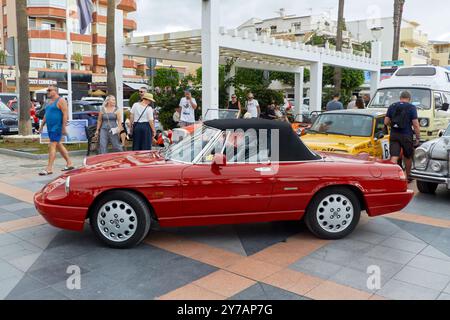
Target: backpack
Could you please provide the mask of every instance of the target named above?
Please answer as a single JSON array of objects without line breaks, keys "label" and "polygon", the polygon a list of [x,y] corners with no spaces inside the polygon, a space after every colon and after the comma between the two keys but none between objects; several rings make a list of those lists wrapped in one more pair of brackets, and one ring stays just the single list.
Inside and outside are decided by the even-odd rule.
[{"label": "backpack", "polygon": [[394,107],[393,115],[391,120],[392,124],[392,128],[399,129],[405,129],[412,125],[411,124],[411,123],[409,115],[409,107],[400,105],[401,104],[395,104]]}]

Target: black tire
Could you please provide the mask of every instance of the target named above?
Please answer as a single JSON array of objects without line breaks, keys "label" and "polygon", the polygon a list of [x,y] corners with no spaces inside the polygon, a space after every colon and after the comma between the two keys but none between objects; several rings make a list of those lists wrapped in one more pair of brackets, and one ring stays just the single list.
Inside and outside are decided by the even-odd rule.
[{"label": "black tire", "polygon": [[436,183],[429,182],[417,180],[416,182],[418,190],[422,193],[427,194],[434,194],[438,186],[438,184]]},{"label": "black tire", "polygon": [[[332,240],[344,238],[352,232],[360,221],[361,208],[360,201],[353,191],[344,187],[332,187],[323,190],[316,194],[310,203],[307,209],[304,220],[309,230],[316,236],[322,239]],[[324,210],[323,201],[330,197],[332,199],[336,198],[335,203],[339,205],[336,210],[346,206],[346,208],[353,208],[353,215],[347,220],[342,217],[340,221],[342,213],[335,211],[335,215],[339,214],[339,220],[333,220],[340,223],[336,225],[328,224],[327,219],[320,221],[318,210]],[[335,227],[337,230],[342,229],[342,231],[337,231],[333,232],[326,230],[326,227]],[[332,206],[329,210],[335,210]],[[351,203],[351,207],[349,206],[348,201]],[[324,215],[328,214],[326,211]]]},{"label": "black tire", "polygon": [[[90,219],[90,223],[92,230],[98,239],[110,247],[115,248],[130,248],[141,243],[149,232],[151,224],[151,217],[150,210],[146,202],[138,195],[132,192],[116,190],[107,193],[98,201],[92,209]],[[119,228],[115,228],[108,223],[116,223]],[[124,217],[123,221],[118,221],[120,217]],[[115,216],[116,209],[120,216]],[[104,225],[99,225],[99,219],[102,224]],[[108,228],[112,228],[110,233]],[[124,240],[120,240],[121,235]],[[124,232],[123,236],[120,232]],[[104,233],[108,233],[107,237]],[[106,205],[111,203],[111,206]]]}]

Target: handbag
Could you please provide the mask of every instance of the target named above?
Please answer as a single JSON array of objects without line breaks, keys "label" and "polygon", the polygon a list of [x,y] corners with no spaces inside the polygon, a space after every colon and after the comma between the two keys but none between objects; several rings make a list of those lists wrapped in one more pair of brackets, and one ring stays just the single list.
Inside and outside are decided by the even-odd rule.
[{"label": "handbag", "polygon": [[[108,113],[107,112],[106,108],[104,108],[105,110],[104,109],[107,118],[108,124],[110,128],[110,131],[112,135],[117,135],[119,133],[119,129],[118,127],[112,128],[111,129],[111,125]],[[114,113],[116,110],[115,108]]]}]

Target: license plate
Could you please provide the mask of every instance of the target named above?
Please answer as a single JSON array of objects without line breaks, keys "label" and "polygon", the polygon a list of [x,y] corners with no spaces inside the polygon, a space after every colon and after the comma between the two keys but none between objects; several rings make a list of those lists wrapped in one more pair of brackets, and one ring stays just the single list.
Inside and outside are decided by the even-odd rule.
[{"label": "license plate", "polygon": [[9,130],[11,132],[18,132],[18,127],[10,127]]}]

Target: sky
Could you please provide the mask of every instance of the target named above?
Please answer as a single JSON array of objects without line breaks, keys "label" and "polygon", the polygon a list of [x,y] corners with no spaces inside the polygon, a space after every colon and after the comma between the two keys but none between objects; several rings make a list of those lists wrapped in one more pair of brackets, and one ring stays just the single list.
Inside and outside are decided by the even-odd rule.
[{"label": "sky", "polygon": [[[138,28],[135,35],[162,33],[201,28],[201,0],[137,0],[138,9],[134,16],[137,20]],[[336,19],[338,0],[220,0],[221,13],[220,25],[229,28],[235,28],[250,18],[268,18],[276,16],[279,8],[285,8],[287,14],[301,15],[327,13]],[[429,34],[429,40],[450,41],[450,0],[406,0],[404,18],[416,21],[421,24],[420,29]],[[368,17],[387,17],[392,16],[394,0],[346,0],[345,5],[345,16],[347,20],[364,19]]]}]

